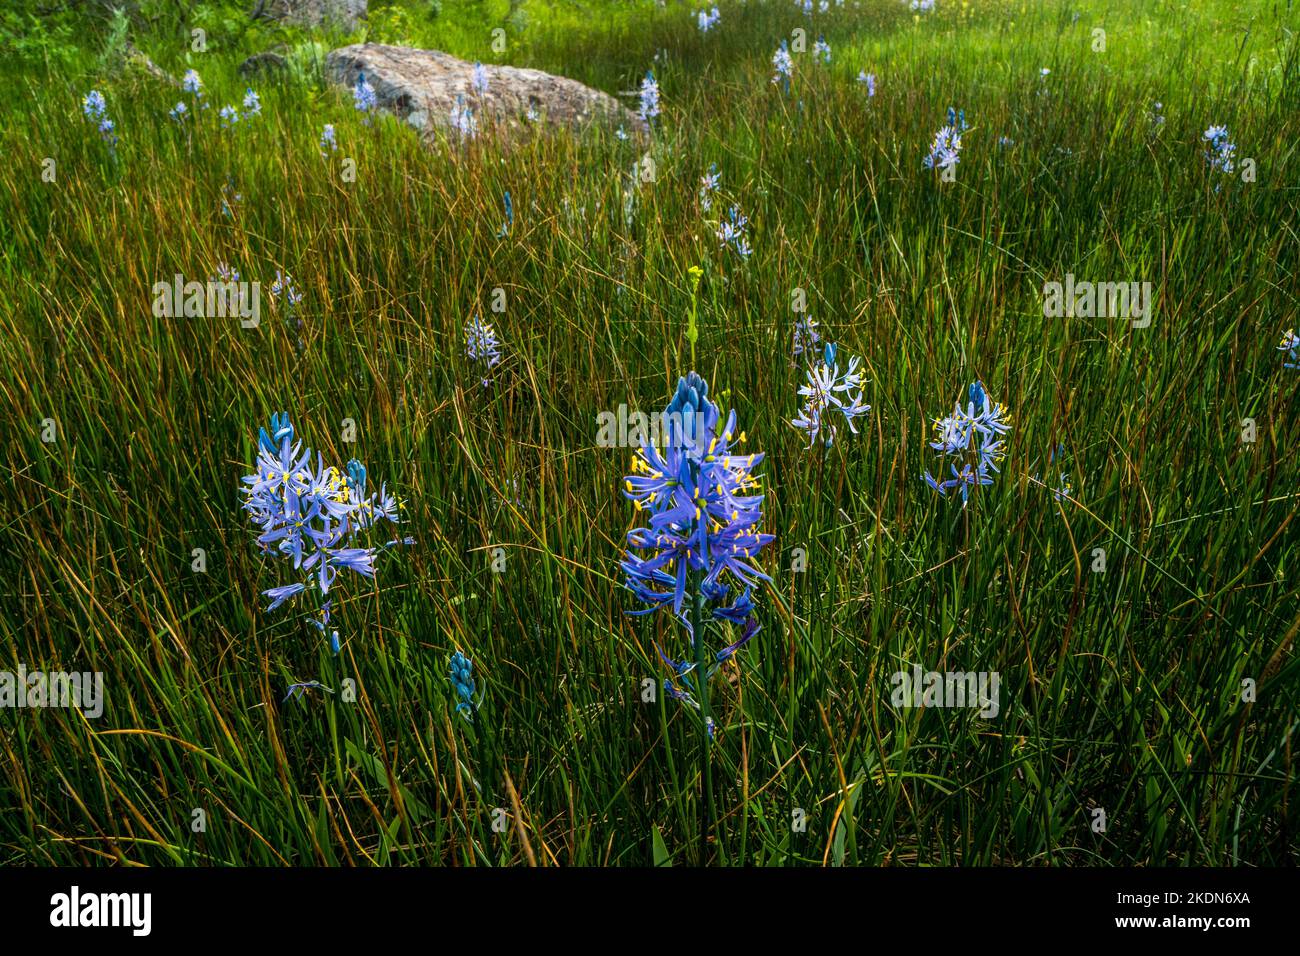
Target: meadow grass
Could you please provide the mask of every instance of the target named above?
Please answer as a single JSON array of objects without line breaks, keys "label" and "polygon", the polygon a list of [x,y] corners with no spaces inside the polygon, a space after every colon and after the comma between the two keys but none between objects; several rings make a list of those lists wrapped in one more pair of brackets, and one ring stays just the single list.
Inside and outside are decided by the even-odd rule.
[{"label": "meadow grass", "polygon": [[[929,16],[869,0],[809,18],[788,2],[721,3],[722,24],[701,36],[685,4],[524,2],[502,57],[489,46],[510,5],[453,5],[430,19],[419,5],[373,5],[369,38],[553,70],[620,94],[654,67],[665,107],[651,141],[655,181],[640,182],[642,151],[608,133],[426,146],[391,116],[365,121],[310,69],[256,83],[263,115],[223,132],[212,114],[244,93],[235,65],[274,38],[310,50],[303,34],[213,27],[209,53],[191,56],[213,108],[182,127],[166,117],[179,91],[138,72],[99,69],[100,34],[87,30],[84,56],[6,68],[11,94],[0,108],[0,340],[2,668],[103,671],[107,706],[99,721],[61,710],[0,712],[0,862],[41,864],[862,865],[1000,864],[1281,865],[1298,859],[1291,739],[1300,718],[1297,376],[1274,346],[1297,321],[1300,52],[1292,3],[943,3]],[[714,683],[716,825],[700,850],[699,724],[688,709],[642,689],[665,676],[655,648],[683,640],[664,619],[635,617],[617,565],[635,514],[620,492],[630,452],[596,446],[601,411],[662,408],[689,363],[690,266],[703,266],[696,365],[767,458],[762,631]],[[406,499],[415,546],[338,594],[339,656],[291,609],[268,614],[260,590],[282,582],[239,507],[259,428],[277,410],[336,462],[355,456]],[[870,419],[823,455],[790,426],[802,377],[789,360],[796,287],[827,338],[865,361]],[[1003,474],[964,508],[925,487],[931,425],[977,378],[1014,417]],[[231,319],[155,318],[153,283],[212,275],[221,262],[268,286],[279,268],[304,292],[300,321],[268,308],[256,330]],[[1042,283],[1065,276],[1153,283],[1153,322],[1044,317]],[[1001,713],[892,706],[889,675],[914,666],[1001,674]],[[709,164],[752,223],[749,260],[719,248],[696,194]],[[951,105],[970,122],[955,183],[943,183],[920,163]],[[799,55],[789,96],[770,82],[772,50],[798,26],[832,44],[829,68]],[[494,322],[505,356],[487,389],[464,355],[462,328],[477,313]],[[135,43],[177,75],[186,68],[183,21],[137,22]],[[1224,123],[1258,181],[1208,170],[1201,133]],[[457,715],[446,662],[458,647],[471,657],[483,702],[472,723]],[[81,96],[101,88],[121,139],[111,152],[80,114]],[[335,689],[355,680],[356,703],[318,692],[283,702],[289,683],[315,679]],[[338,154],[317,147],[325,122],[337,125]],[[514,228],[500,237],[505,191],[513,196]],[[874,99],[854,79],[861,68],[879,77]]]}]

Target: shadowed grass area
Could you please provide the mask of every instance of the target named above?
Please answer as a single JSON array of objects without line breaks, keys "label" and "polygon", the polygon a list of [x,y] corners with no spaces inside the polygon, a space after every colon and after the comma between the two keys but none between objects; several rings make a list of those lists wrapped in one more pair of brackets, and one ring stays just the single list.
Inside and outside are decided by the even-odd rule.
[{"label": "shadowed grass area", "polygon": [[[647,182],[641,153],[609,134],[423,145],[397,120],[357,116],[348,97],[306,75],[257,83],[263,114],[221,130],[215,113],[244,95],[237,62],[287,34],[212,30],[210,53],[195,58],[211,108],[178,125],[166,116],[181,92],[139,72],[95,73],[96,34],[73,66],[23,68],[0,114],[0,334],[1,668],[103,671],[106,711],[97,721],[65,709],[0,711],[0,862],[48,864],[637,864],[699,861],[699,727],[691,710],[644,690],[666,676],[655,649],[686,644],[661,616],[636,618],[618,566],[635,513],[620,493],[630,451],[597,446],[601,412],[661,409],[688,365],[689,266],[703,266],[696,365],[766,459],[763,630],[714,680],[716,824],[706,860],[734,864],[1286,864],[1298,858],[1291,739],[1300,717],[1297,371],[1285,369],[1276,341],[1297,320],[1300,75],[1294,6],[1274,3],[945,4],[928,16],[873,1],[808,17],[786,1],[722,6],[722,23],[702,36],[684,5],[528,3],[501,57],[489,45],[508,3],[423,14],[417,5],[374,4],[369,38],[553,70],[620,93],[653,66],[664,96]],[[355,456],[406,500],[414,546],[336,592],[337,658],[294,609],[267,614],[261,590],[284,581],[282,564],[260,556],[238,494],[268,415],[283,409],[309,444],[340,463]],[[864,359],[871,418],[823,455],[791,427],[803,374],[789,360],[797,288],[828,341]],[[979,379],[1014,421],[1002,474],[964,509],[925,486],[931,426]],[[154,317],[154,283],[213,275],[221,263],[262,284],[263,320]],[[912,669],[999,672],[1000,712],[894,706],[890,675]],[[1152,322],[1044,316],[1043,285],[1065,279],[1152,283]],[[789,96],[770,81],[772,50],[798,26],[832,44],[829,68],[799,54]],[[970,125],[953,183],[920,166],[951,105]],[[463,326],[478,313],[497,327],[504,358],[486,389],[464,354]],[[183,21],[139,21],[135,42],[168,70],[183,72]],[[446,662],[457,647],[472,658],[483,703],[472,724],[455,713]],[[1224,123],[1256,181],[1208,168],[1202,131]],[[751,220],[749,260],[718,247],[714,217],[735,203]],[[110,151],[79,108],[91,86],[103,90],[121,141]],[[277,269],[305,295],[296,317],[270,301]],[[700,209],[699,178],[715,162],[722,181],[712,214]],[[333,689],[283,701],[288,684],[311,679]],[[339,152],[321,155],[323,124],[336,125]],[[879,77],[875,98],[854,80],[861,69]],[[515,224],[500,236],[508,190]]]}]

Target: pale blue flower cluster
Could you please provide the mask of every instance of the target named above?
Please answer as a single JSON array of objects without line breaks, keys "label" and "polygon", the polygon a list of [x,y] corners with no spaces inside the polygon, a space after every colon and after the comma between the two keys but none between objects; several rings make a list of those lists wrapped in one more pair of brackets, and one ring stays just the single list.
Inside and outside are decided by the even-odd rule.
[{"label": "pale blue flower cluster", "polygon": [[471,85],[474,92],[477,96],[482,97],[487,94],[489,87],[489,78],[486,69],[481,62],[476,62],[472,70]]},{"label": "pale blue flower cluster", "polygon": [[490,373],[493,367],[500,362],[500,344],[492,324],[483,322],[482,317],[477,314],[465,328],[466,354],[471,361],[482,364],[485,373],[481,381],[483,388],[490,384]]},{"label": "pale blue flower cluster", "polygon": [[83,99],[83,113],[88,120],[95,123],[102,139],[111,146],[115,146],[118,141],[115,131],[115,123],[108,115],[106,100],[100,91],[92,89]]},{"label": "pale blue flower cluster", "polygon": [[959,491],[965,507],[971,488],[993,484],[992,473],[998,473],[998,464],[1006,454],[1002,437],[1011,429],[1005,408],[989,398],[979,381],[969,385],[967,406],[964,410],[956,403],[952,415],[933,421],[937,439],[929,443],[931,448],[939,452],[952,477],[939,480],[926,471],[923,478],[930,487],[944,496],[953,491]]},{"label": "pale blue flower cluster", "polygon": [[1232,173],[1235,168],[1233,158],[1236,148],[1235,144],[1229,142],[1229,134],[1226,126],[1211,126],[1203,133],[1202,138],[1208,145],[1205,155],[1210,167],[1226,174]]},{"label": "pale blue flower cluster", "polygon": [[472,110],[464,101],[464,97],[458,96],[456,102],[453,106],[450,117],[451,126],[459,135],[462,140],[468,140],[476,138],[478,133],[478,126]]},{"label": "pale blue flower cluster", "polygon": [[730,247],[742,258],[748,258],[753,251],[748,242],[748,218],[739,212],[739,208],[733,205],[729,210],[728,217],[720,221],[717,228],[716,234],[720,244],[723,248]]},{"label": "pale blue flower cluster", "polygon": [[365,77],[364,72],[359,72],[353,91],[354,106],[357,111],[368,113],[374,110],[377,105],[377,96],[373,87]]},{"label": "pale blue flower cluster", "polygon": [[[339,573],[347,571],[370,579],[375,575],[377,555],[391,546],[414,543],[411,538],[396,538],[379,545],[371,543],[375,531],[385,525],[398,526],[403,505],[382,486],[378,491],[368,491],[366,469],[353,458],[345,470],[323,464],[323,457],[302,446],[286,413],[272,415],[269,429],[259,430],[258,455],[254,473],[243,477],[244,508],[260,532],[257,540],[263,552],[289,561],[299,580],[263,591],[272,610],[312,589],[321,599],[318,618],[312,622],[324,633],[328,627],[331,607],[328,597]],[[337,651],[337,635],[330,640]]]},{"label": "pale blue flower cluster", "polygon": [[702,10],[697,12],[697,22],[699,30],[703,33],[707,33],[713,27],[717,25],[720,20],[720,12],[715,5],[711,10]]},{"label": "pale blue flower cluster", "polygon": [[[207,104],[204,100],[203,85],[200,75],[194,69],[190,69],[184,74],[181,85],[182,90],[193,97],[195,108],[207,109]],[[172,108],[169,114],[174,121],[181,122],[194,112],[182,99]]]},{"label": "pale blue flower cluster", "polygon": [[647,123],[658,117],[661,111],[659,86],[655,78],[652,70],[648,70],[641,84],[639,92],[639,114],[641,119]]},{"label": "pale blue flower cluster", "polygon": [[297,290],[293,283],[292,277],[287,273],[277,269],[275,278],[270,290],[274,300],[285,303],[291,315],[303,298],[303,294]]},{"label": "pale blue flower cluster", "polygon": [[334,124],[324,124],[320,139],[320,147],[322,154],[337,151],[337,144]]},{"label": "pale blue flower cluster", "polygon": [[858,434],[853,420],[869,413],[872,407],[863,403],[863,382],[859,357],[851,356],[846,370],[841,372],[838,365],[836,345],[829,343],[824,347],[823,360],[806,371],[807,383],[799,388],[799,394],[805,398],[798,417],[790,421],[793,426],[807,433],[810,447],[820,440],[827,449],[832,445],[837,433],[837,425],[832,419],[838,412],[853,434]]},{"label": "pale blue flower cluster", "polygon": [[773,83],[782,86],[784,92],[789,94],[790,82],[793,72],[793,61],[790,55],[787,42],[783,39],[780,45],[773,55],[772,62],[774,70]]},{"label": "pale blue flower cluster", "polygon": [[699,200],[703,211],[707,212],[711,210],[714,194],[719,190],[721,174],[717,170],[716,163],[710,165],[709,171],[701,179],[701,184],[699,194]]},{"label": "pale blue flower cluster", "polygon": [[877,80],[875,74],[864,71],[860,71],[857,81],[866,87],[868,98],[873,98],[876,94],[876,88]]},{"label": "pale blue flower cluster", "polygon": [[951,106],[948,111],[948,123],[936,133],[930,152],[922,162],[925,169],[945,169],[957,165],[962,145],[962,135],[968,128],[964,116],[964,111],[956,112]]},{"label": "pale blue flower cluster", "polygon": [[825,40],[823,36],[819,36],[814,45],[813,52],[815,60],[825,65],[830,65],[832,57],[830,45]]},{"label": "pale blue flower cluster", "polygon": [[792,357],[796,361],[804,355],[813,356],[821,339],[818,329],[818,324],[816,320],[810,317],[797,319],[793,330]]}]

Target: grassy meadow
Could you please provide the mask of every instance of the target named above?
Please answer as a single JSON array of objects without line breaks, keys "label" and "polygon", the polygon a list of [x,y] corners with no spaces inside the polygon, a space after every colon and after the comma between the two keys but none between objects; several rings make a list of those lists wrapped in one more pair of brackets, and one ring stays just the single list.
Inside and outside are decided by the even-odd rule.
[{"label": "grassy meadow", "polygon": [[[882,0],[805,11],[788,0],[720,0],[720,23],[701,33],[692,4],[604,0],[371,2],[369,26],[349,36],[249,24],[242,4],[138,3],[124,22],[83,7],[0,18],[0,284],[0,670],[102,671],[105,711],[0,709],[0,863],[47,865],[868,865],[1294,866],[1300,853],[1294,734],[1300,723],[1300,375],[1277,344],[1300,317],[1300,8],[1285,0],[939,1],[930,13]],[[619,565],[638,515],[622,492],[632,450],[597,443],[601,413],[661,409],[693,367],[762,453],[765,586],[753,592],[761,630],[711,681],[716,734],[704,761],[700,716],[662,691],[665,653],[691,653],[668,613],[639,616]],[[490,134],[426,144],[393,116],[363,114],[319,70],[325,51],[364,39],[549,70],[620,96],[625,104],[652,68],[663,105],[646,147],[601,129],[503,144]],[[268,612],[261,591],[288,581],[284,560],[260,553],[240,492],[271,414],[282,411],[328,462],[355,458],[403,499],[412,546],[384,555],[375,578],[341,577],[333,594],[339,653],[291,606]],[[791,355],[797,289],[825,341],[862,360],[869,414],[824,450],[793,427],[805,374]],[[962,504],[927,487],[933,425],[977,380],[1010,414],[1001,473]],[[262,283],[262,321],[155,316],[153,284],[212,275],[222,263]],[[1152,283],[1151,322],[1044,315],[1044,283],[1066,278]],[[894,705],[890,675],[913,669],[999,673],[1000,711]],[[172,76],[198,70],[210,108],[177,123],[167,113],[184,94],[125,58],[124,34]],[[969,123],[953,182],[921,165],[951,106]],[[502,357],[487,388],[465,352],[464,326],[479,314],[496,328]],[[717,215],[734,205],[750,218],[748,258],[718,243]],[[455,650],[472,659],[478,706],[467,720],[447,674]],[[292,68],[246,82],[237,64],[282,43]],[[1237,147],[1232,174],[1207,163],[1204,130],[1223,124]],[[111,147],[81,110],[90,89],[102,91],[119,140]],[[774,50],[801,28],[789,92],[772,82]],[[223,129],[217,112],[252,86],[262,112]],[[268,293],[279,269],[303,297],[292,312]],[[715,163],[721,187],[706,212],[699,180]],[[687,340],[696,266],[698,342]],[[337,153],[320,148],[325,123],[336,128]]]}]

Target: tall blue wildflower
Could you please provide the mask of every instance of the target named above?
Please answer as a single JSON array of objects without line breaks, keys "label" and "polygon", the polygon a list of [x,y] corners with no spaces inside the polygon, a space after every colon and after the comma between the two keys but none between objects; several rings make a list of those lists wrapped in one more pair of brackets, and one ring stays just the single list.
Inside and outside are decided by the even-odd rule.
[{"label": "tall blue wildflower", "polygon": [[732,205],[729,210],[727,218],[720,220],[716,233],[719,243],[724,248],[730,246],[739,255],[743,258],[747,258],[753,253],[748,241],[748,218],[739,211],[738,207]]},{"label": "tall blue wildflower", "polygon": [[481,315],[476,315],[465,328],[466,354],[469,359],[483,366],[484,375],[481,381],[483,387],[489,386],[491,369],[500,361],[500,344],[492,324],[483,322]]},{"label": "tall blue wildflower", "polygon": [[489,87],[489,80],[487,72],[485,68],[481,62],[476,62],[473,68],[471,81],[471,85],[475,94],[481,98],[487,94]]},{"label": "tall blue wildflower", "polygon": [[373,579],[378,556],[389,548],[413,543],[413,538],[395,536],[404,505],[381,485],[377,491],[367,484],[366,469],[354,458],[344,470],[324,463],[322,456],[303,446],[286,412],[271,416],[270,426],[259,429],[258,452],[254,473],[243,477],[244,509],[259,532],[257,541],[265,555],[280,558],[291,571],[291,582],[263,590],[271,611],[309,592],[319,600],[312,625],[329,638],[331,648],[336,654],[339,648],[338,632],[331,628],[331,590],[340,574],[349,573]]},{"label": "tall blue wildflower", "polygon": [[837,433],[837,426],[833,419],[837,412],[842,417],[852,433],[857,434],[854,419],[869,414],[871,407],[862,403],[863,383],[859,357],[851,356],[846,370],[841,373],[837,360],[837,346],[829,342],[825,347],[822,362],[808,369],[806,375],[807,383],[799,389],[799,394],[804,396],[804,404],[798,416],[790,424],[808,434],[810,447],[820,439],[826,449],[832,445]]},{"label": "tall blue wildflower", "polygon": [[295,286],[291,275],[277,268],[275,279],[272,284],[270,290],[273,300],[278,303],[285,303],[287,314],[292,315],[302,300],[304,296]]},{"label": "tall blue wildflower", "polygon": [[782,40],[780,45],[773,55],[772,62],[775,72],[771,82],[781,85],[784,93],[788,94],[790,90],[790,82],[793,71],[793,62],[788,49],[787,41]]},{"label": "tall blue wildflower", "polygon": [[868,99],[874,98],[876,94],[876,88],[877,80],[874,73],[868,73],[864,70],[858,74],[857,81],[866,87]]},{"label": "tall blue wildflower", "polygon": [[458,649],[450,659],[449,668],[449,678],[453,686],[457,699],[456,712],[461,714],[467,719],[472,719],[473,713],[477,706],[475,699],[475,683],[472,675],[473,663]]},{"label": "tall blue wildflower", "polygon": [[806,355],[812,357],[821,338],[816,319],[809,317],[804,317],[796,320],[793,331],[792,354],[792,364],[797,364],[798,359]]},{"label": "tall blue wildflower", "polygon": [[700,32],[705,33],[720,22],[720,13],[716,5],[710,10],[701,10],[696,13],[697,23]]},{"label": "tall blue wildflower", "polygon": [[365,77],[365,73],[359,71],[353,90],[354,107],[358,112],[369,113],[377,107],[377,97],[374,88]]},{"label": "tall blue wildflower", "polygon": [[[754,470],[763,460],[763,454],[734,454],[732,444],[744,442],[733,410],[723,419],[719,407],[709,400],[707,383],[694,372],[680,379],[674,396],[664,413],[668,437],[662,449],[647,441],[633,456],[632,473],[624,478],[624,495],[633,502],[642,523],[627,534],[628,547],[621,565],[628,588],[645,607],[628,613],[646,614],[669,609],[690,639],[694,657],[678,661],[658,650],[674,677],[665,681],[666,693],[701,709],[707,733],[712,736],[712,720],[708,710],[707,683],[710,676],[758,631],[751,591],[758,582],[771,580],[751,562],[774,537],[760,532],[763,498]],[[721,651],[706,652],[706,632],[712,628],[727,634]],[[691,674],[699,701],[681,683]],[[738,640],[726,633],[733,627],[741,628]]]},{"label": "tall blue wildflower", "polygon": [[641,84],[639,92],[639,114],[641,119],[648,124],[660,115],[660,94],[659,87],[652,70],[648,70]]},{"label": "tall blue wildflower", "polygon": [[819,36],[815,42],[813,50],[814,59],[824,65],[830,65],[832,56],[830,45],[825,41],[824,36]]},{"label": "tall blue wildflower", "polygon": [[959,112],[949,107],[947,124],[936,133],[930,152],[922,162],[925,169],[946,169],[957,164],[962,146],[962,134],[969,128],[964,118],[964,110]]},{"label": "tall blue wildflower", "polygon": [[1226,126],[1210,126],[1203,134],[1202,138],[1208,145],[1205,156],[1211,168],[1226,174],[1231,174],[1235,168],[1233,158],[1236,147],[1229,139],[1229,134]]},{"label": "tall blue wildflower", "polygon": [[82,106],[85,117],[96,125],[102,139],[111,147],[117,145],[118,139],[115,133],[115,123],[108,115],[107,104],[103,95],[100,91],[92,89],[84,98]]},{"label": "tall blue wildflower", "polygon": [[706,212],[711,211],[713,196],[719,190],[721,174],[718,172],[716,163],[710,165],[709,170],[701,179],[699,198],[702,210]]},{"label": "tall blue wildflower", "polygon": [[473,111],[464,101],[464,97],[458,95],[457,100],[452,109],[450,116],[450,125],[457,133],[462,141],[476,139],[478,132],[478,127]]},{"label": "tall blue wildflower", "polygon": [[929,443],[931,448],[940,453],[942,463],[948,467],[951,477],[939,481],[926,470],[923,478],[931,488],[945,496],[952,491],[959,491],[965,508],[971,488],[993,484],[992,473],[998,473],[998,463],[1006,456],[1002,437],[1011,429],[1005,407],[991,401],[980,382],[969,385],[967,406],[964,410],[956,403],[951,416],[933,420],[937,438]]}]

